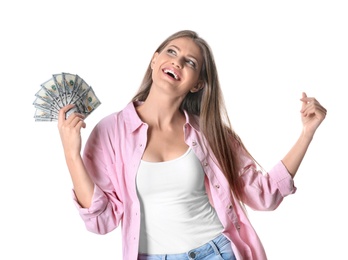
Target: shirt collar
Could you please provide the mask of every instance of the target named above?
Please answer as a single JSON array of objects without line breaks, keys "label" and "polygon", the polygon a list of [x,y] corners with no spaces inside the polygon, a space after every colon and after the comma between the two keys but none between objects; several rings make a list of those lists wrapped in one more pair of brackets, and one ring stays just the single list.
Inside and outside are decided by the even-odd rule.
[{"label": "shirt collar", "polygon": [[139,127],[145,124],[139,117],[136,111],[136,107],[140,105],[143,102],[137,101],[133,102],[129,102],[127,106],[123,109],[125,123],[129,126],[129,131],[132,132],[136,131]]},{"label": "shirt collar", "polygon": [[197,131],[199,132],[200,131],[199,122],[199,117],[195,115],[189,114],[188,113],[188,112],[184,110],[184,114],[185,114],[186,121],[185,125],[189,125]]},{"label": "shirt collar", "polygon": [[[142,101],[135,101],[133,102],[129,102],[127,106],[124,108],[123,112],[125,116],[125,121],[128,126],[130,126],[129,129],[130,133],[135,131],[140,127],[145,124],[139,117],[135,108],[143,103]],[[199,124],[199,117],[195,115],[188,114],[188,112],[184,110],[184,116],[185,114],[186,121],[185,125],[189,125],[195,129],[196,131],[200,131]]]}]

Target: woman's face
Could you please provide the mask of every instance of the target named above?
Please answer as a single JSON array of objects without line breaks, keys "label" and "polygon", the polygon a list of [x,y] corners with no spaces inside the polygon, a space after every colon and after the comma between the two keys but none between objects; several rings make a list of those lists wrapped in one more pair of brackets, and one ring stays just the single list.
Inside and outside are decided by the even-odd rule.
[{"label": "woman's face", "polygon": [[175,94],[177,96],[185,96],[189,91],[194,92],[200,90],[203,86],[203,82],[199,78],[203,60],[201,51],[198,45],[190,38],[178,38],[168,43],[166,47],[160,52],[156,52],[153,57],[151,65],[153,84],[158,87],[167,92],[169,91],[171,95]]}]

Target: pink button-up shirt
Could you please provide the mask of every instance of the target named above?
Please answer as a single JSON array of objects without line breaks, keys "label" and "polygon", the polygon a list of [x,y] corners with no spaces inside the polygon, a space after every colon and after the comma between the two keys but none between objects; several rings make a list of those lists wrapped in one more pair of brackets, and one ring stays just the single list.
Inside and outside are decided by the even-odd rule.
[{"label": "pink button-up shirt", "polygon": [[[140,206],[136,190],[136,175],[147,141],[147,133],[148,125],[140,120],[135,109],[136,103],[131,102],[121,111],[110,115],[102,119],[93,130],[84,148],[83,158],[85,165],[95,184],[93,199],[90,208],[81,208],[73,194],[76,205],[82,218],[85,223],[87,230],[99,234],[105,234],[115,229],[122,222],[122,237],[123,259],[128,260],[137,260],[140,226]],[[185,141],[192,149],[200,161],[206,174],[206,190],[224,228],[224,233],[232,242],[232,246],[238,260],[263,260],[267,259],[265,252],[260,240],[249,221],[242,206],[231,194],[228,183],[223,174],[212,158],[208,154],[207,149],[204,145],[203,138],[200,132],[197,117],[186,114],[186,122],[184,126]],[[244,203],[255,210],[274,210],[280,204],[284,197],[296,191],[293,180],[280,160],[269,172],[264,174],[258,170],[252,159],[241,149],[239,152],[243,162],[240,173],[244,184],[245,199]]]}]

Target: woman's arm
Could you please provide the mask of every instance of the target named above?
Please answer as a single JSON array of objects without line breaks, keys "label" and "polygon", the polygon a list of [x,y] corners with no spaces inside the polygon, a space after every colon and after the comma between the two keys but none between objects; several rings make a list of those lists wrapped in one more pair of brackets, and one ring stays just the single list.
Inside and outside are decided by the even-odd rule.
[{"label": "woman's arm", "polygon": [[301,116],[303,127],[302,131],[299,138],[294,145],[285,156],[282,161],[292,177],[294,177],[303,159],[310,144],[317,129],[324,119],[325,119],[327,111],[314,97],[307,97],[306,93],[302,93],[302,98],[300,99],[302,102]]},{"label": "woman's arm", "polygon": [[83,115],[76,113],[72,113],[67,119],[65,118],[66,112],[75,105],[68,105],[59,110],[58,127],[62,143],[66,161],[71,177],[73,184],[74,190],[79,203],[82,207],[86,208],[90,207],[93,195],[94,189],[94,184],[89,175],[86,169],[81,156],[81,128],[85,128],[87,126],[83,120]]}]

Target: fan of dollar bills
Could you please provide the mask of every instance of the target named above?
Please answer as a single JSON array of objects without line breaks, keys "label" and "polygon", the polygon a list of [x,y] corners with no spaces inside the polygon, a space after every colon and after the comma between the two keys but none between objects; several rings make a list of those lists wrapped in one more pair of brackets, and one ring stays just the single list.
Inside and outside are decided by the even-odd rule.
[{"label": "fan of dollar bills", "polygon": [[75,104],[75,106],[66,113],[66,119],[71,113],[75,112],[83,114],[87,118],[101,103],[95,94],[94,90],[83,79],[77,75],[68,73],[63,73],[59,74],[53,74],[52,78],[41,84],[41,88],[35,95],[36,99],[33,103],[36,109],[34,117],[36,121],[57,121],[60,108],[69,104]]}]

